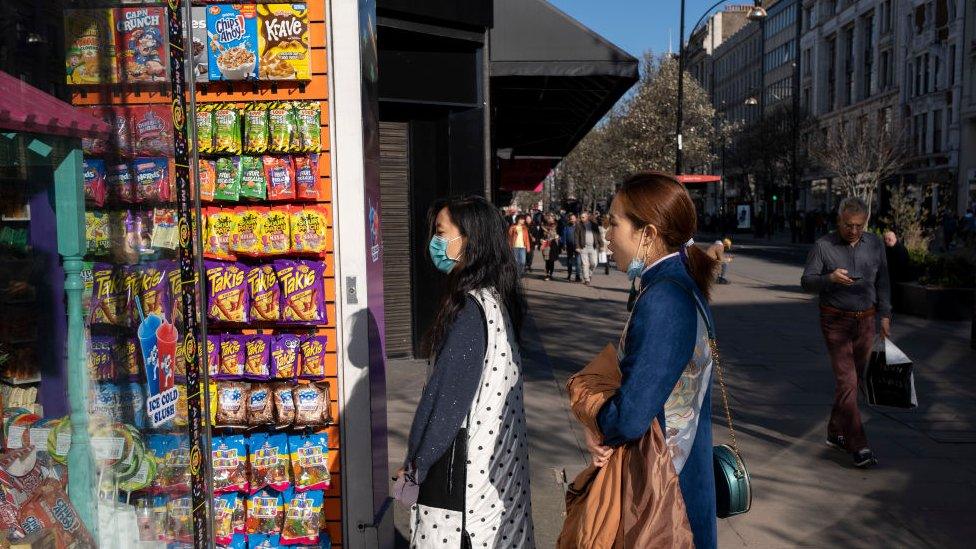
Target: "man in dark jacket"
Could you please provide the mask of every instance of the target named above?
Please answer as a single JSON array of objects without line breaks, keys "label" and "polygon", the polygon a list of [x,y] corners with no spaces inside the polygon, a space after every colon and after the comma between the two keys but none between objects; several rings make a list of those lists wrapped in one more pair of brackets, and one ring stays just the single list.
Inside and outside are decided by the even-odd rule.
[{"label": "man in dark jacket", "polygon": [[575,237],[576,247],[581,257],[583,282],[588,286],[591,282],[591,275],[598,265],[599,261],[599,252],[601,252],[603,247],[598,225],[591,218],[589,212],[584,211],[581,215],[580,222],[575,225]]},{"label": "man in dark jacket", "polygon": [[[568,216],[568,222],[563,228],[561,233],[562,243],[566,250],[567,272],[567,280],[572,279],[573,270],[577,262],[577,247],[576,232],[577,218],[575,214],[570,213]],[[578,283],[581,279],[579,270],[577,266],[576,277]]]},{"label": "man in dark jacket", "polygon": [[908,251],[904,244],[899,240],[894,232],[889,230],[883,234],[889,275],[892,282],[908,282],[915,279]]}]

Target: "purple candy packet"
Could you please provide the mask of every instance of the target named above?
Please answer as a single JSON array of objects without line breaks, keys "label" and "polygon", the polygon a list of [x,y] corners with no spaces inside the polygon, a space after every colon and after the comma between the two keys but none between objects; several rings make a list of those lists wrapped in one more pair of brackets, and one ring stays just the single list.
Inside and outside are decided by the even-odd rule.
[{"label": "purple candy packet", "polygon": [[282,334],[273,337],[271,352],[271,374],[275,379],[292,380],[296,378],[298,372],[300,360],[300,349],[301,337],[293,334]]},{"label": "purple candy packet", "polygon": [[209,378],[215,378],[217,375],[221,359],[221,347],[222,335],[218,334],[209,334],[207,338],[206,350],[207,354],[207,367]]},{"label": "purple candy packet", "polygon": [[270,336],[262,335],[247,336],[245,344],[245,363],[244,378],[251,380],[267,380],[271,378],[270,352],[271,342]]},{"label": "purple candy packet", "polygon": [[295,324],[315,325],[327,323],[327,315],[325,310],[324,287],[324,265],[321,261],[301,260],[277,260],[275,264],[275,269],[282,288],[282,298],[281,318],[283,322]]},{"label": "purple candy packet", "polygon": [[115,338],[111,336],[92,336],[89,357],[89,362],[91,381],[97,381],[97,382],[114,380],[117,374],[116,359],[116,349],[117,343]]},{"label": "purple candy packet", "polygon": [[326,348],[327,342],[327,336],[311,335],[303,338],[300,345],[301,355],[299,374],[300,379],[322,380],[326,374],[325,367]]},{"label": "purple candy packet", "polygon": [[220,345],[220,359],[218,364],[217,373],[212,377],[219,380],[232,380],[241,379],[244,375],[246,356],[246,342],[249,336],[233,335],[225,335],[221,338]]},{"label": "purple candy packet", "polygon": [[205,265],[208,293],[208,318],[219,322],[248,323],[249,296],[246,275],[246,268],[237,263],[214,261],[206,261]]}]

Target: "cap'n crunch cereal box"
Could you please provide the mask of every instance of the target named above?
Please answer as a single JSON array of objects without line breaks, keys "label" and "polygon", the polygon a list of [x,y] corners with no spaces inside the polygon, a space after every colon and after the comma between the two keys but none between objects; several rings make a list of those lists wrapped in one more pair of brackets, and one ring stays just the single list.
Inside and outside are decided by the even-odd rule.
[{"label": "cap'n crunch cereal box", "polygon": [[310,67],[309,29],[307,8],[305,3],[283,3],[279,4],[263,4],[258,6],[259,22],[259,41],[260,65],[259,78],[263,80],[309,80],[311,76]]},{"label": "cap'n crunch cereal box", "polygon": [[117,80],[116,52],[113,16],[112,10],[102,9],[86,9],[82,10],[64,10],[66,55],[65,59],[66,79],[67,84],[83,85],[113,83]]},{"label": "cap'n crunch cereal box", "polygon": [[168,23],[165,7],[133,7],[131,8],[117,8],[114,13],[115,20],[116,40],[122,82],[164,82],[169,80]]},{"label": "cap'n crunch cereal box", "polygon": [[222,4],[209,6],[207,10],[207,23],[209,67],[209,80],[243,80],[256,78],[258,65],[258,33],[256,5]]}]

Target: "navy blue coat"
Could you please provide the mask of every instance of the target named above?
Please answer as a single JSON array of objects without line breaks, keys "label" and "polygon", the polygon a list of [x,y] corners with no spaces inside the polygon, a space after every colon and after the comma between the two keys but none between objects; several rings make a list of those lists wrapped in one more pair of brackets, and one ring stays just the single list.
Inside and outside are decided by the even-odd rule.
[{"label": "navy blue coat", "polygon": [[[652,267],[642,277],[642,288],[647,288],[635,304],[620,363],[622,375],[621,388],[603,406],[597,418],[606,445],[617,446],[642,438],[656,416],[666,433],[664,405],[692,357],[698,341],[698,312],[694,301],[686,290],[694,292],[704,306],[710,323],[711,315],[706,302],[679,257],[671,257]],[[712,461],[711,406],[711,390],[707,387],[698,421],[696,434],[687,460],[679,475],[680,484],[697,549],[709,549],[717,546],[714,471]],[[674,279],[686,289],[664,280],[666,278]]]}]

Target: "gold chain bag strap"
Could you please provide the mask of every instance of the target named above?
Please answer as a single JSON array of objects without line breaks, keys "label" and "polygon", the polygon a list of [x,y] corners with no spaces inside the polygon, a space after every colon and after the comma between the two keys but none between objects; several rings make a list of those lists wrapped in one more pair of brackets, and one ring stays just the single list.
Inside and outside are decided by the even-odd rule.
[{"label": "gold chain bag strap", "polygon": [[738,448],[733,423],[727,388],[713,327],[698,296],[674,278],[665,279],[678,286],[692,297],[698,311],[705,323],[708,333],[708,343],[714,368],[718,375],[722,399],[731,441],[731,445],[721,444],[713,447],[713,461],[715,474],[716,496],[716,509],[718,518],[724,518],[748,512],[751,507],[752,497],[750,476]]}]

